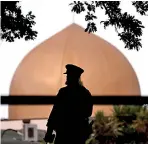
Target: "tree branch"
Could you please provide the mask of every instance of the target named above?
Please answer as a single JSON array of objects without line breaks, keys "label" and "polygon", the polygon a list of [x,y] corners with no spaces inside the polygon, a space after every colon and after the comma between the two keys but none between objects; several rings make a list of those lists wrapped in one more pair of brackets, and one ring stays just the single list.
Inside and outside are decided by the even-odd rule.
[{"label": "tree branch", "polygon": [[[112,19],[112,17],[108,11],[108,10],[104,2],[102,2],[102,4],[104,8],[106,11],[106,12],[110,19]],[[114,25],[115,27],[115,31],[119,34],[118,30],[116,25]]]}]

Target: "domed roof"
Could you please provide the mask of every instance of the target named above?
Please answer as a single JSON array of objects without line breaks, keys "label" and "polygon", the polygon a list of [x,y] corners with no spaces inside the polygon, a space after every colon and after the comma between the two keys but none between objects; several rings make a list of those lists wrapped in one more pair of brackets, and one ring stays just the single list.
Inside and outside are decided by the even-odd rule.
[{"label": "domed roof", "polygon": [[[85,87],[94,95],[140,95],[140,89],[137,77],[132,67],[128,61],[123,54],[112,45],[98,36],[84,32],[84,28],[76,24],[72,24],[42,43],[31,51],[22,61],[16,70],[11,83],[10,90],[10,94],[17,95],[56,95],[59,89],[65,85],[65,75],[62,73],[65,72],[65,64],[74,64],[84,69],[84,73],[82,75],[82,81]],[[32,118],[47,117],[49,114],[49,110],[52,106],[33,106],[35,107],[27,106],[9,106],[10,118],[17,117],[34,117]],[[107,112],[109,108],[101,106],[94,107],[94,112],[102,108]],[[31,112],[30,109],[33,111],[38,109],[42,111],[41,113],[37,113]],[[11,112],[15,110],[16,112]]]}]

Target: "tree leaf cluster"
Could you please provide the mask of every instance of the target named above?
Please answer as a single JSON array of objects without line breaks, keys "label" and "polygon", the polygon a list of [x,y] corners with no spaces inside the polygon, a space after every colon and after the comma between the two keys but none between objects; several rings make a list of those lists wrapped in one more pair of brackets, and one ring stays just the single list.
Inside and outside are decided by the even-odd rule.
[{"label": "tree leaf cluster", "polygon": [[21,7],[19,6],[18,5],[19,1],[1,1],[1,39],[4,39],[9,42],[14,42],[15,39],[19,39],[23,38],[27,41],[30,40],[34,40],[37,36],[37,32],[31,29],[34,27],[32,26],[36,24],[34,20],[35,17],[30,10],[26,16],[25,17],[22,13]]},{"label": "tree leaf cluster", "polygon": [[142,15],[148,15],[147,13],[148,11],[148,1],[134,1],[133,0],[132,5],[135,6],[137,12],[141,14]]},{"label": "tree leaf cluster", "polygon": [[[120,1],[97,1],[85,2],[87,1],[82,2],[78,1],[78,2],[75,1],[69,5],[72,5],[72,7],[71,11],[77,13],[75,14],[80,14],[85,11],[87,11],[87,13],[85,16],[85,21],[87,22],[87,26],[85,30],[85,32],[91,33],[92,32],[93,33],[97,31],[97,27],[94,21],[98,17],[95,15],[96,9],[96,8],[100,8],[105,11],[105,15],[109,16],[108,17],[108,19],[100,22],[102,24],[103,24],[105,29],[109,26],[113,26],[118,35],[120,39],[120,40],[124,42],[125,46],[128,50],[135,50],[139,51],[142,46],[140,37],[142,36],[142,30],[144,27],[142,24],[142,22],[126,12],[123,13],[121,10],[120,5]],[[133,1],[132,4],[136,9],[136,11],[140,13],[142,15],[146,15],[146,13],[148,10],[148,2],[142,1]]]}]

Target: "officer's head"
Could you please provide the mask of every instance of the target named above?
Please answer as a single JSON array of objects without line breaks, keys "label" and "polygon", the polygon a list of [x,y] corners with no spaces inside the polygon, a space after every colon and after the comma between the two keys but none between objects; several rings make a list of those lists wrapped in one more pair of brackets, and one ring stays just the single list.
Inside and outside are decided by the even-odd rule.
[{"label": "officer's head", "polygon": [[81,75],[84,71],[83,69],[77,66],[71,64],[67,64],[66,67],[67,71],[63,74],[67,74],[67,78],[66,83],[67,85],[72,84],[78,83]]}]

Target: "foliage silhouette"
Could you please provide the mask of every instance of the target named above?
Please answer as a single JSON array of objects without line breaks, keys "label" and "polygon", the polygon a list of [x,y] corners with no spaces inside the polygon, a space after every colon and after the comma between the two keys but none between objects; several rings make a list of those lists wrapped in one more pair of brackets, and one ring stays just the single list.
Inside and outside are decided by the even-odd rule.
[{"label": "foliage silhouette", "polygon": [[30,40],[34,40],[37,36],[37,32],[32,30],[32,26],[36,24],[34,20],[35,17],[30,10],[26,16],[25,17],[22,13],[21,7],[19,6],[18,5],[19,1],[1,1],[1,39],[4,39],[9,42],[14,42],[14,40],[18,38],[18,39],[23,38],[27,41]]},{"label": "foliage silhouette", "polygon": [[[148,144],[148,109],[142,106],[130,105],[125,105],[123,106],[119,105],[113,107],[113,112],[110,116],[106,116],[105,117],[104,112],[100,111],[97,112],[94,118],[94,122],[92,127],[93,131],[86,144],[128,144],[141,144],[139,143]],[[127,116],[128,117],[130,118],[131,115],[136,115],[136,118],[132,119],[132,122],[129,123],[127,120]],[[122,119],[119,119],[119,116],[122,116]]]},{"label": "foliage silhouette", "polygon": [[[75,14],[80,14],[85,11],[87,11],[87,13],[84,20],[88,22],[85,32],[92,33],[90,32],[95,32],[97,31],[97,27],[95,23],[93,22],[95,18],[96,20],[97,18],[98,17],[94,15],[96,10],[98,7],[104,10],[105,10],[105,15],[109,16],[108,17],[108,19],[99,23],[103,24],[105,29],[110,25],[115,27],[115,30],[120,38],[125,44],[125,48],[126,48],[129,50],[135,50],[139,51],[141,47],[142,49],[141,41],[140,37],[142,36],[142,28],[144,28],[141,21],[140,21],[133,16],[129,14],[126,11],[125,13],[121,12],[120,5],[120,1],[99,1],[83,2],[77,1],[79,2],[73,1],[75,2],[69,4],[73,7],[72,8],[71,11],[77,13]],[[137,12],[144,16],[146,16],[148,11],[148,1],[133,1],[132,4],[136,9]]]},{"label": "foliage silhouette", "polygon": [[141,14],[142,15],[148,15],[146,13],[148,10],[148,1],[133,1],[132,4],[133,5],[135,6],[137,12]]}]

